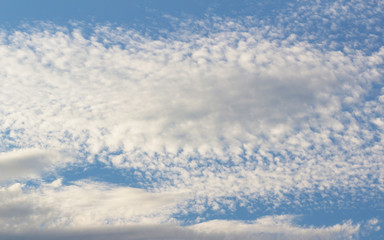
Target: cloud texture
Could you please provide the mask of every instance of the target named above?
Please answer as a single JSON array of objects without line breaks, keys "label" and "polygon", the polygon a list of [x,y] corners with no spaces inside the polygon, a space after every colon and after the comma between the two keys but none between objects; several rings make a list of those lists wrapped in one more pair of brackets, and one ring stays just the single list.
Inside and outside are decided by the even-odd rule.
[{"label": "cloud texture", "polygon": [[[188,236],[212,239],[228,234],[228,238],[295,239],[298,234],[306,240],[318,235],[320,239],[353,237],[360,227],[349,222],[319,229],[300,227],[280,216],[277,223],[267,218],[250,223],[214,221],[193,225],[187,229],[175,225],[182,223],[176,216],[198,215],[208,211],[219,213],[234,211],[240,206],[251,212],[259,211],[258,206],[269,206],[273,210],[285,205],[301,208],[309,205],[314,208],[351,206],[351,199],[359,199],[382,207],[384,179],[383,143],[384,131],[383,44],[380,40],[382,28],[369,29],[369,22],[378,23],[383,9],[381,1],[370,1],[371,5],[349,4],[335,0],[335,4],[305,4],[293,14],[282,14],[275,25],[252,18],[232,19],[212,18],[201,20],[179,20],[174,32],[166,32],[166,37],[146,35],[125,27],[73,25],[66,27],[43,23],[13,31],[2,30],[0,36],[0,152],[0,181],[5,183],[1,191],[2,230],[16,238],[25,236],[15,230],[52,228],[55,233],[60,227],[106,225],[118,226],[131,223],[153,224],[149,227],[157,230],[159,224],[177,224],[164,228],[166,239],[175,232]],[[60,179],[50,184],[42,182],[35,189],[22,184],[25,179],[37,178],[49,170],[55,177],[68,162],[85,168],[93,163],[103,163],[107,168],[126,170],[143,189],[132,188],[132,183],[119,186],[83,180],[62,185]],[[371,16],[362,19],[358,27],[366,29],[362,35],[352,26],[348,35],[337,34],[347,21],[355,22],[354,14]],[[227,233],[220,226],[237,225],[240,233]],[[49,238],[50,233],[37,233],[36,237]],[[56,153],[70,153],[71,161]],[[190,220],[194,223],[207,220],[203,217]],[[75,234],[94,236],[80,230]],[[276,225],[281,226],[281,232],[273,230]],[[377,41],[367,40],[369,35]],[[63,231],[60,236],[71,234]],[[132,230],[120,230],[124,234]],[[366,45],[359,44],[363,38]],[[300,26],[307,31],[300,32]]]},{"label": "cloud texture", "polygon": [[[70,30],[52,26],[42,29],[4,34],[1,49],[2,68],[1,111],[4,117],[1,123],[4,150],[13,146],[63,149],[78,153],[80,158],[97,159],[119,167],[138,169],[151,176],[156,168],[161,176],[169,175],[175,183],[193,180],[194,171],[201,173],[200,166],[212,165],[214,169],[205,168],[209,172],[215,173],[215,177],[203,180],[209,181],[218,176],[217,167],[239,181],[238,174],[254,184],[271,178],[277,188],[269,190],[276,192],[295,186],[300,189],[312,185],[318,180],[321,188],[330,188],[329,178],[336,179],[337,184],[347,185],[344,180],[350,176],[362,176],[365,171],[370,171],[379,182],[383,182],[376,169],[381,169],[382,135],[380,116],[381,111],[379,94],[376,101],[364,102],[364,96],[368,94],[371,85],[381,80],[382,49],[366,57],[358,52],[346,53],[318,48],[293,36],[280,40],[273,40],[269,33],[255,27],[245,32],[238,22],[235,27],[205,36],[186,34],[168,39],[152,40],[129,30],[97,27],[89,38],[84,38],[79,29]],[[235,23],[222,20],[221,24],[231,26]],[[367,182],[358,180],[354,186]]]}]

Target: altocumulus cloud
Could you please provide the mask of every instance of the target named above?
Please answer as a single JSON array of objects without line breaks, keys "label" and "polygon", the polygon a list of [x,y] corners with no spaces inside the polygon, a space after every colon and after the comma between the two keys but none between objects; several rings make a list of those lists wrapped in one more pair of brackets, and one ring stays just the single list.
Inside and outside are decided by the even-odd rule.
[{"label": "altocumulus cloud", "polygon": [[[321,228],[295,226],[292,216],[270,216],[250,222],[232,221],[211,221],[180,228],[183,223],[176,215],[199,214],[208,210],[216,212],[234,210],[237,205],[257,210],[257,203],[262,202],[278,207],[285,204],[301,207],[316,204],[314,195],[322,195],[328,205],[342,206],[349,201],[340,197],[346,193],[369,202],[373,199],[382,199],[384,182],[383,139],[384,92],[382,88],[384,47],[368,39],[365,46],[358,45],[364,36],[352,29],[342,42],[337,34],[344,23],[336,17],[338,12],[346,19],[354,21],[354,15],[362,15],[358,26],[379,37],[381,29],[369,29],[369,22],[377,22],[382,7],[369,9],[370,5],[348,4],[344,7],[337,2],[327,6],[307,5],[300,8],[298,20],[309,23],[301,27],[308,30],[301,35],[297,25],[287,23],[296,16],[280,16],[278,27],[249,18],[239,19],[205,19],[195,23],[184,22],[166,37],[149,37],[131,29],[97,26],[85,30],[80,27],[67,28],[50,24],[43,24],[12,32],[2,31],[0,42],[0,92],[1,172],[0,181],[7,182],[1,189],[2,232],[11,238],[24,238],[29,230],[34,238],[48,239],[54,236],[69,239],[84,236],[102,239],[102,234],[114,232],[116,239],[126,239],[138,232],[150,239],[169,239],[178,234],[181,238],[220,239],[295,239],[299,238],[342,239],[356,236],[360,225],[349,222]],[[142,189],[84,180],[65,185],[59,180],[33,187],[19,182],[24,179],[37,178],[45,171],[63,168],[65,160],[56,152],[70,152],[76,164],[86,166],[96,161],[104,163],[107,167],[132,171]],[[310,30],[315,19],[320,22],[315,33]],[[337,196],[337,204],[327,200],[328,196]],[[88,229],[96,225],[102,228],[96,233]],[[237,231],[227,232],[228,226],[236,226]],[[188,24],[196,31],[181,30]],[[333,19],[332,26],[327,25],[327,18]]]},{"label": "altocumulus cloud", "polygon": [[[238,181],[237,174],[256,179],[250,182],[276,181],[276,189],[265,189],[279,192],[294,185],[302,189],[317,177],[325,187],[329,187],[328,177],[338,180],[341,176],[336,171],[346,172],[350,175],[359,175],[364,168],[381,167],[380,161],[365,159],[374,163],[366,164],[353,157],[366,152],[381,155],[381,141],[374,140],[378,130],[366,125],[367,114],[342,111],[346,107],[358,109],[369,84],[381,78],[379,66],[382,62],[383,50],[364,57],[359,52],[347,54],[341,52],[315,48],[308,43],[299,41],[293,36],[280,40],[275,40],[258,28],[244,32],[241,25],[235,28],[230,24],[232,30],[222,31],[206,36],[183,34],[178,38],[155,40],[145,38],[135,32],[98,26],[91,37],[84,38],[79,29],[69,30],[50,25],[50,31],[34,30],[4,35],[1,48],[2,68],[1,110],[5,117],[1,124],[5,137],[3,147],[28,146],[69,150],[87,156],[91,162],[95,157],[116,167],[139,169],[151,176],[151,170],[160,170],[175,182],[186,185],[194,175],[201,172],[200,166],[214,159],[221,161],[222,172],[231,175]],[[215,177],[203,179],[215,183],[221,176],[215,172]],[[378,106],[370,109],[378,116],[382,109]],[[213,165],[212,169],[206,168],[204,175],[214,172],[217,166]],[[347,163],[340,153],[351,155]],[[266,167],[259,167],[265,159],[270,162]],[[236,163],[238,170],[231,169],[230,162]],[[364,114],[359,122],[354,114]],[[246,158],[256,158],[245,163],[241,155]],[[376,146],[364,146],[367,140]],[[380,119],[375,118],[376,125],[380,125]],[[366,165],[358,169],[352,165]],[[110,152],[121,152],[111,156]],[[315,170],[323,174],[317,176]]]}]

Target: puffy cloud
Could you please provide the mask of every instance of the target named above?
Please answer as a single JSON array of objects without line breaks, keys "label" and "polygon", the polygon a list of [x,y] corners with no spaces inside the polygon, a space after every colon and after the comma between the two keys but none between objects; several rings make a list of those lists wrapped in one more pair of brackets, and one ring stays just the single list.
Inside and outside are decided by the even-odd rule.
[{"label": "puffy cloud", "polygon": [[[281,24],[271,25],[249,18],[237,20],[216,18],[198,21],[189,32],[179,28],[165,37],[152,38],[129,29],[100,26],[88,29],[87,38],[80,27],[66,28],[47,24],[13,32],[2,32],[0,43],[0,134],[1,165],[10,170],[0,177],[3,181],[39,174],[44,166],[61,164],[45,153],[26,153],[20,149],[11,154],[9,148],[18,149],[31,148],[73,152],[77,160],[86,167],[86,161],[100,160],[110,167],[130,170],[140,186],[159,194],[127,187],[111,188],[107,185],[81,182],[68,186],[61,186],[59,181],[36,191],[23,192],[21,185],[14,185],[4,192],[13,191],[14,200],[3,206],[4,216],[16,215],[7,226],[21,229],[31,222],[19,219],[41,219],[34,224],[58,224],[64,222],[86,226],[107,221],[165,221],[173,213],[200,213],[208,209],[214,210],[235,209],[236,204],[253,208],[259,201],[276,207],[284,203],[300,207],[309,202],[314,206],[314,195],[318,194],[329,204],[347,204],[352,202],[344,196],[358,197],[366,201],[383,202],[384,165],[383,156],[383,94],[378,91],[382,86],[384,50],[380,41],[368,41],[367,49],[360,44],[360,37],[369,36],[369,20],[376,24],[381,18],[382,7],[374,11],[371,5],[353,4],[343,7],[342,0],[333,4],[308,3],[298,9],[296,13],[276,20]],[[364,36],[358,34],[354,27],[344,39],[338,32],[346,20],[353,19],[356,10],[363,18]],[[191,231],[206,230],[209,226],[220,227],[220,221],[195,226]],[[345,20],[333,16],[332,29],[327,25],[326,18],[341,12]],[[171,202],[169,192],[183,196]],[[87,211],[84,205],[97,209],[100,215]],[[381,34],[380,29],[371,30],[375,38]],[[138,196],[138,200],[124,199],[125,195]],[[19,212],[15,211],[18,200],[22,207]],[[310,237],[313,232],[307,229],[303,234]],[[125,207],[124,201],[129,202],[134,208]],[[111,205],[121,206],[120,210],[112,209]],[[160,201],[147,200],[156,196]],[[106,193],[114,197],[101,198]],[[26,196],[38,203],[28,202]],[[292,230],[293,225],[283,225]],[[298,22],[290,22],[298,16]],[[329,200],[336,195],[337,201]]]},{"label": "puffy cloud", "polygon": [[[9,128],[11,137],[9,144],[26,144],[31,142],[56,147],[76,147],[85,146],[84,150],[97,155],[104,149],[131,152],[137,150],[151,154],[158,152],[176,153],[181,150],[188,152],[196,151],[202,154],[211,151],[220,154],[227,148],[240,149],[245,142],[255,149],[261,135],[283,134],[315,114],[328,115],[339,109],[338,102],[330,102],[331,96],[337,94],[347,86],[351,88],[356,85],[357,77],[364,67],[363,63],[353,63],[354,58],[335,51],[325,52],[305,42],[298,42],[293,38],[276,42],[254,29],[247,32],[236,30],[215,33],[209,36],[184,36],[179,39],[153,40],[145,38],[132,31],[126,32],[100,27],[90,39],[82,37],[80,30],[68,30],[16,32],[3,38],[1,52],[4,57],[2,72],[2,113],[6,118],[1,125],[5,132]],[[352,94],[360,94],[357,88]]]},{"label": "puffy cloud", "polygon": [[[370,116],[380,114],[380,108],[367,105],[361,110],[365,95],[369,93],[371,84],[380,80],[383,49],[366,56],[357,51],[341,52],[312,44],[295,36],[274,35],[268,27],[240,21],[229,24],[228,20],[217,19],[215,24],[222,24],[221,29],[208,35],[179,31],[164,39],[153,39],[123,28],[95,27],[86,39],[78,28],[70,29],[46,25],[30,30],[4,34],[0,48],[1,69],[0,112],[4,117],[0,124],[4,152],[11,146],[28,146],[58,149],[74,152],[78,159],[99,160],[116,167],[137,170],[139,183],[163,191],[192,190],[190,198],[200,197],[212,199],[240,196],[281,201],[285,194],[293,191],[308,192],[320,191],[327,195],[330,188],[351,191],[361,188],[375,188],[384,178],[379,174],[383,168],[381,137],[382,131],[372,127]],[[381,123],[377,119],[372,121],[377,125]],[[372,178],[365,178],[368,172]]]}]

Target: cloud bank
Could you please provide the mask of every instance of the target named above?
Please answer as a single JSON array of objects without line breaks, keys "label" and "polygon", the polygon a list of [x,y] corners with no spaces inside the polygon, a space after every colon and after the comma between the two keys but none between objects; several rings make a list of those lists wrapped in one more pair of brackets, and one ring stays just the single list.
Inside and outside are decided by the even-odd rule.
[{"label": "cloud bank", "polygon": [[[107,224],[119,226],[139,223],[154,232],[164,224],[176,224],[164,227],[164,239],[177,232],[191,238],[201,236],[209,239],[222,238],[226,233],[229,239],[244,238],[298,238],[298,234],[305,239],[316,237],[342,239],[359,231],[358,226],[348,222],[324,228],[298,227],[291,221],[260,219],[251,223],[224,221],[210,221],[184,228],[176,226],[185,223],[175,216],[203,215],[207,211],[218,213],[234,211],[240,206],[251,212],[267,205],[273,210],[285,205],[301,208],[340,208],[356,204],[357,200],[372,203],[374,208],[383,206],[384,178],[383,143],[384,131],[383,45],[380,39],[382,28],[369,29],[369,23],[378,23],[383,10],[380,0],[365,5],[335,0],[335,4],[305,4],[292,15],[279,16],[275,25],[252,18],[233,19],[211,18],[198,21],[186,20],[179,23],[174,32],[166,32],[166,37],[150,36],[125,27],[75,25],[66,27],[44,23],[13,31],[2,30],[0,36],[0,152],[0,182],[5,183],[1,191],[2,231],[15,239],[24,237],[22,229],[29,229],[43,239],[56,233],[63,237],[77,234],[97,237],[85,229],[90,226]],[[64,184],[59,180],[51,184],[42,182],[35,189],[21,183],[26,179],[37,178],[49,170],[64,168],[64,161],[56,152],[70,152],[74,165],[85,167],[99,162],[111,169],[126,171],[142,189],[132,188],[133,183],[118,186],[85,180]],[[345,26],[346,21],[355,22],[360,19],[358,27],[366,30],[361,34],[352,26],[347,34],[338,34]],[[82,226],[76,233],[56,230],[60,226],[71,227]],[[242,230],[238,233],[230,233],[219,227],[231,225]],[[124,233],[137,231],[133,228],[118,230],[117,239]],[[205,215],[188,223],[206,221]],[[38,232],[41,227],[53,232]]]},{"label": "cloud bank", "polygon": [[[349,222],[321,228],[297,226],[294,222],[296,217],[287,215],[277,216],[268,216],[250,222],[238,221],[216,220],[188,226],[178,226],[178,221],[169,217],[177,210],[177,205],[185,196],[173,193],[150,193],[139,189],[109,185],[98,182],[77,182],[67,186],[62,185],[61,178],[51,183],[44,184],[39,187],[30,187],[17,183],[0,189],[0,239],[85,239],[112,239],[219,239],[295,239],[299,238],[304,239],[343,239],[354,236],[359,232],[360,225]],[[377,225],[378,219],[372,219],[370,225]]]},{"label": "cloud bank", "polygon": [[[381,66],[384,50],[363,56],[359,51],[346,53],[317,47],[292,35],[281,40],[264,28],[246,28],[239,23],[221,20],[222,30],[208,35],[188,34],[171,35],[168,39],[152,39],[123,28],[95,27],[90,37],[85,38],[79,29],[69,29],[53,26],[3,34],[1,52],[1,112],[4,117],[1,123],[4,150],[13,146],[64,149],[78,154],[77,159],[98,160],[115,167],[137,170],[141,182],[165,190],[192,187],[197,195],[232,196],[234,192],[238,194],[265,196],[289,192],[293,189],[310,191],[316,184],[319,191],[337,186],[344,188],[372,186],[373,182],[382,183],[382,139],[380,94],[372,101],[363,101],[373,84],[379,82],[382,76]],[[368,172],[373,175],[372,180],[363,178]]]}]

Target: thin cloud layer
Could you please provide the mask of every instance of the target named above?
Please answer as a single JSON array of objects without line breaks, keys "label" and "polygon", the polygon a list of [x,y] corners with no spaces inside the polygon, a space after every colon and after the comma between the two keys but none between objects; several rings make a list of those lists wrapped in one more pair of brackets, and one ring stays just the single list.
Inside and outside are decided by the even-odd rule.
[{"label": "thin cloud layer", "polygon": [[56,166],[63,166],[68,160],[58,153],[53,151],[49,151],[40,149],[22,149],[18,150],[12,150],[14,151],[0,153],[0,183],[14,180],[18,179],[22,179],[26,180],[32,178],[39,178],[42,173],[51,170]]},{"label": "thin cloud layer", "polygon": [[[218,220],[182,227],[176,225],[177,221],[170,216],[177,210],[177,205],[185,196],[173,193],[150,193],[139,189],[109,185],[98,182],[78,182],[64,187],[59,179],[51,183],[44,184],[38,188],[30,187],[18,183],[0,189],[0,239],[20,239],[24,238],[33,239],[78,239],[82,238],[103,239],[108,236],[117,239],[175,239],[276,239],[296,239],[300,237],[304,239],[311,239],[315,237],[319,239],[341,239],[354,236],[358,233],[359,225],[355,225],[350,222],[322,228],[302,227],[294,224],[295,216],[268,216],[250,222]],[[378,219],[372,219],[369,224],[373,226],[377,225]]]},{"label": "thin cloud layer", "polygon": [[[256,239],[260,240],[269,239],[347,239],[354,239],[357,235],[361,225],[354,225],[350,222],[327,227],[318,228],[312,227],[299,227],[292,222],[296,218],[292,216],[269,216],[261,218],[251,222],[235,221],[217,220],[189,226],[183,227],[172,224],[140,223],[125,223],[123,227],[116,226],[108,226],[110,223],[96,224],[97,228],[92,223],[92,227],[84,227],[84,221],[95,221],[86,215],[81,215],[82,221],[81,225],[74,225],[68,226],[62,223],[58,224],[54,227],[35,229],[29,229],[25,227],[17,231],[0,231],[0,239],[38,239],[42,240],[47,239],[97,239],[149,239],[204,239],[208,240],[219,239]],[[34,220],[38,219],[36,215]]]},{"label": "thin cloud layer", "polygon": [[150,193],[138,188],[121,187],[93,182],[77,182],[63,187],[61,178],[49,184],[43,184],[39,188],[29,187],[19,183],[14,184],[0,189],[0,210],[1,214],[0,221],[1,225],[0,229],[5,232],[32,231],[42,229],[83,228],[99,226],[117,226],[129,223],[161,223],[169,220],[169,216],[172,208],[183,199],[183,195],[179,193]]}]

